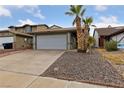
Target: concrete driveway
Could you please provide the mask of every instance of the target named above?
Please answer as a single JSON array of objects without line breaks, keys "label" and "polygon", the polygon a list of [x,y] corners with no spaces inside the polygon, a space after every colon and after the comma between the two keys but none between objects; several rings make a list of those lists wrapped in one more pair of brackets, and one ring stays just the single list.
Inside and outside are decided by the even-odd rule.
[{"label": "concrete driveway", "polygon": [[0,58],[0,87],[13,88],[24,88],[28,87],[35,88],[44,88],[42,87],[51,88],[57,88],[57,87],[61,88],[66,87],[64,88],[71,87],[69,88],[74,87],[93,87],[104,87],[106,86],[92,85],[94,84],[80,83],[72,81],[69,81],[52,78],[46,77],[42,77],[38,75],[40,75],[59,57],[65,52],[63,51],[40,51],[26,50],[26,51],[19,53],[18,53],[3,57]]},{"label": "concrete driveway", "polygon": [[40,51],[26,50],[26,51],[19,53],[18,53],[11,55],[0,58],[0,69],[2,70],[16,72],[28,74],[33,75],[39,75],[43,73],[55,60],[63,54],[63,51]]},{"label": "concrete driveway", "polygon": [[49,51],[45,50],[39,51],[28,50],[18,53],[7,56],[1,57],[0,60],[0,87],[26,87],[33,81],[38,78],[38,76],[44,72],[54,61],[64,53],[64,51]]}]

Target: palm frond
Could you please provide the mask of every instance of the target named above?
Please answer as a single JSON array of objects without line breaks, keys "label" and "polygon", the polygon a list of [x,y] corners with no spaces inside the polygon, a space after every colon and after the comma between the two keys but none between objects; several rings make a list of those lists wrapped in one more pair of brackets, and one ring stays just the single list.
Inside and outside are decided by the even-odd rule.
[{"label": "palm frond", "polygon": [[84,19],[83,17],[82,22],[86,25],[91,25],[93,21],[93,18],[91,17],[87,17]]},{"label": "palm frond", "polygon": [[72,24],[75,25],[76,22],[76,18],[74,19]]},{"label": "palm frond", "polygon": [[91,17],[88,18],[88,22],[90,25],[93,21],[93,18]]},{"label": "palm frond", "polygon": [[77,12],[75,6],[74,6],[70,8],[70,11],[76,14],[77,14]]},{"label": "palm frond", "polygon": [[86,10],[86,9],[84,9],[82,10],[80,15],[81,15],[82,18],[84,14]]},{"label": "palm frond", "polygon": [[96,25],[91,25],[92,27],[96,27]]},{"label": "palm frond", "polygon": [[79,15],[82,9],[82,5],[78,5],[74,8],[76,8],[76,11]]},{"label": "palm frond", "polygon": [[86,23],[86,21],[83,17],[82,21],[85,25]]},{"label": "palm frond", "polygon": [[74,5],[70,5],[70,8],[74,8]]},{"label": "palm frond", "polygon": [[71,16],[75,15],[71,12],[67,12],[64,14]]}]

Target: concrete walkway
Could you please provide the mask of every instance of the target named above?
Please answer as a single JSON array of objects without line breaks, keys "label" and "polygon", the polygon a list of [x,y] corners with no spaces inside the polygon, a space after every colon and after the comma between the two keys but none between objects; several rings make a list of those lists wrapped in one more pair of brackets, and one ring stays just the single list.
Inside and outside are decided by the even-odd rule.
[{"label": "concrete walkway", "polygon": [[68,88],[66,87],[73,88],[80,88],[87,87],[85,88],[92,87],[90,88],[96,87],[96,88],[100,87],[104,88],[105,86],[94,85],[92,84],[82,83],[71,81],[61,80],[53,78],[45,77],[38,76],[41,75],[54,61],[64,53],[64,51],[40,51],[26,50],[26,51],[19,53],[18,53],[3,57],[0,58],[0,87],[4,87],[9,88],[7,87],[16,88],[24,88],[28,87],[33,88],[44,88],[42,87],[49,88]]},{"label": "concrete walkway", "polygon": [[62,80],[53,78],[45,77],[36,76],[25,74],[18,73],[14,72],[0,71],[0,87],[3,88],[107,88],[106,86],[102,86],[85,83],[82,83],[71,81]]}]

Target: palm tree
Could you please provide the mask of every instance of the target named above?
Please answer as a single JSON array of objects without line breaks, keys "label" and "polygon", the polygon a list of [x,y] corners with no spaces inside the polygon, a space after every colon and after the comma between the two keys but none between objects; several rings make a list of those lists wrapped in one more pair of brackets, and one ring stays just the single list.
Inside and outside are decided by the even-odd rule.
[{"label": "palm tree", "polygon": [[90,30],[90,26],[97,27],[94,25],[92,25],[93,21],[93,18],[91,17],[85,17],[87,18],[83,18],[82,20],[86,29],[87,29],[89,33]]},{"label": "palm tree", "polygon": [[82,19],[84,26],[84,42],[83,40],[85,49],[86,51],[88,47],[88,41],[90,28],[91,26],[95,27],[97,26],[91,24],[93,23],[93,18],[91,17],[87,17],[84,19],[85,18]]},{"label": "palm tree", "polygon": [[82,45],[85,45],[81,43],[83,43],[82,40],[83,35],[82,31],[81,22],[81,18],[84,14],[86,9],[81,5],[71,5],[69,11],[64,14],[66,14],[70,16],[74,16],[75,17],[73,23],[73,25],[76,24],[77,34],[77,39],[78,47],[77,45],[78,51],[79,52],[84,50],[84,46]]}]

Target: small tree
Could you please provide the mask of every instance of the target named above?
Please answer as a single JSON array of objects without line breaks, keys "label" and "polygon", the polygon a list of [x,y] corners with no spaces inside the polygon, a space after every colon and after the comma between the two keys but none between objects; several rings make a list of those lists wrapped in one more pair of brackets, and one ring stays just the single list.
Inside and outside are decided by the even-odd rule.
[{"label": "small tree", "polygon": [[88,40],[90,28],[92,26],[93,27],[97,27],[94,25],[92,25],[93,21],[93,18],[91,17],[85,17],[87,18],[83,18],[82,20],[84,28],[84,36],[85,34],[84,38],[84,42],[85,50],[87,50],[88,46],[87,47],[88,43]]},{"label": "small tree", "polygon": [[94,45],[96,41],[95,40],[92,36],[89,36],[88,39],[88,47],[90,54],[92,52],[92,48]]}]

